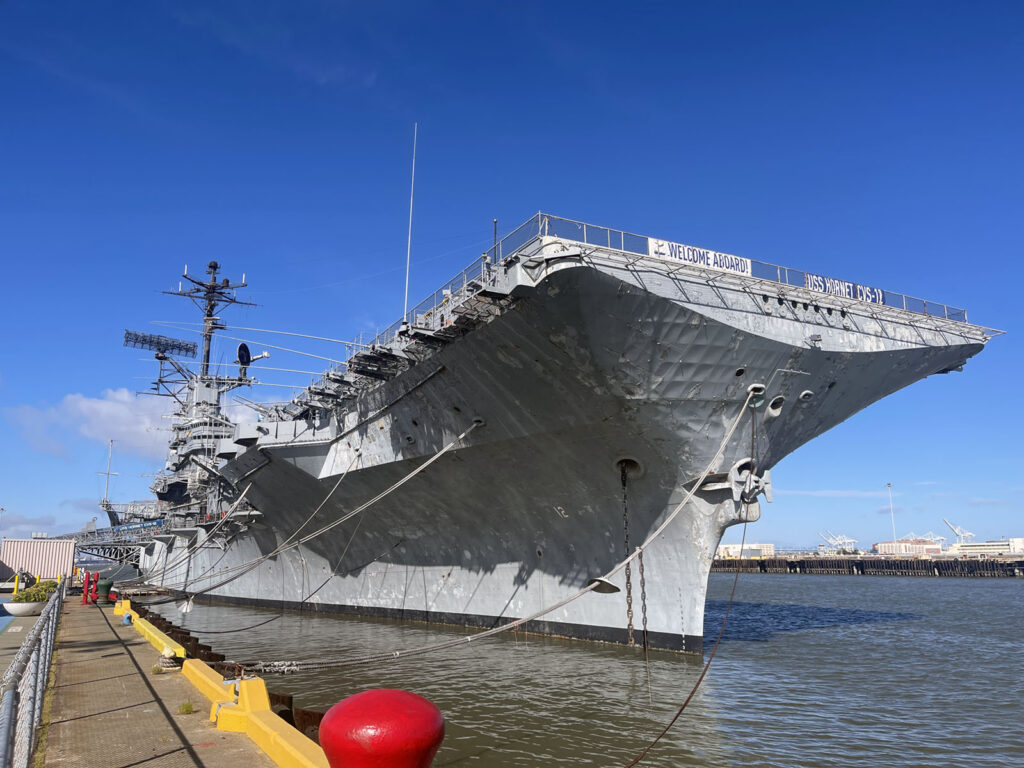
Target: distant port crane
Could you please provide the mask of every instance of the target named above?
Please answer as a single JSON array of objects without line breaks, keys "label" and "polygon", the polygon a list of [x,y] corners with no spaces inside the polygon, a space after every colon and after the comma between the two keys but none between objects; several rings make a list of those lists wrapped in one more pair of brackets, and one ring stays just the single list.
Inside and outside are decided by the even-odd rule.
[{"label": "distant port crane", "polygon": [[957,544],[960,545],[973,541],[975,537],[974,533],[967,530],[960,526],[956,526],[946,519],[944,517],[943,520],[952,531],[953,531],[957,538]]},{"label": "distant port crane", "polygon": [[941,549],[945,549],[945,542],[947,541],[946,537],[935,534],[933,531],[929,531],[924,534],[922,534],[920,538],[937,543]]},{"label": "distant port crane", "polygon": [[838,535],[828,530],[824,533],[819,533],[819,535],[829,546],[832,552],[854,552],[856,546],[857,540],[844,535]]}]

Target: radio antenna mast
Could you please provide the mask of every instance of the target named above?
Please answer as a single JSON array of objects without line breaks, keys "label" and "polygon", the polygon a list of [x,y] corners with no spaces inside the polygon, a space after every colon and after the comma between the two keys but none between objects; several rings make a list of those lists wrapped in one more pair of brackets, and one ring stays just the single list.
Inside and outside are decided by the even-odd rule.
[{"label": "radio antenna mast", "polygon": [[408,309],[408,296],[411,250],[411,239],[413,204],[413,198],[415,178],[415,169],[416,149],[418,130],[418,123],[414,123],[414,136],[412,166],[412,176],[410,192],[409,220],[407,246],[407,256],[405,282],[405,293],[403,309],[403,322],[405,322]]},{"label": "radio antenna mast", "polygon": [[165,294],[190,298],[204,313],[202,337],[203,347],[200,376],[205,378],[209,376],[211,341],[215,331],[227,327],[220,323],[217,313],[220,308],[233,305],[257,306],[252,302],[243,301],[235,297],[234,290],[247,286],[244,274],[241,282],[233,284],[226,278],[218,283],[217,276],[220,266],[216,261],[210,261],[207,267],[208,280],[204,281],[196,280],[186,273],[182,276],[194,286],[176,291],[164,291]]}]

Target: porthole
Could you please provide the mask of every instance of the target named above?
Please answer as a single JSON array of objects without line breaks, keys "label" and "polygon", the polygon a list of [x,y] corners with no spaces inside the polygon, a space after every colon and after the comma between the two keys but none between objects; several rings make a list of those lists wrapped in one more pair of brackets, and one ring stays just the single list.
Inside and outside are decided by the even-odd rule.
[{"label": "porthole", "polygon": [[745,373],[745,367],[741,367],[736,369],[735,374],[736,377],[742,377]]},{"label": "porthole", "polygon": [[781,414],[782,407],[786,399],[783,395],[778,395],[770,401],[765,414],[765,420],[768,421],[775,419]]}]

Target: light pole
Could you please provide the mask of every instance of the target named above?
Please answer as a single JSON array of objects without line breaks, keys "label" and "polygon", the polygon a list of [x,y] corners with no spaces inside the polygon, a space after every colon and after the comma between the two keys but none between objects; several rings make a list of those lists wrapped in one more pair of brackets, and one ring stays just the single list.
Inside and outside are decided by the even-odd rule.
[{"label": "light pole", "polygon": [[894,516],[894,511],[892,493],[892,488],[893,486],[891,482],[887,482],[886,486],[888,490],[891,521],[892,525],[893,543],[893,551],[894,557],[897,553],[897,549]]}]

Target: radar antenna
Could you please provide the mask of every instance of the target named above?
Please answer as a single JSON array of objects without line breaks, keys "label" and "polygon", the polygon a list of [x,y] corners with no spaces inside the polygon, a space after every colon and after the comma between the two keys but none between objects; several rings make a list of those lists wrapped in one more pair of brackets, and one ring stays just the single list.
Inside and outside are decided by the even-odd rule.
[{"label": "radar antenna", "polygon": [[198,307],[204,311],[203,347],[200,376],[206,378],[209,374],[211,343],[214,332],[227,327],[220,323],[217,313],[220,308],[232,305],[257,306],[253,302],[243,301],[235,296],[235,289],[247,287],[244,273],[241,282],[232,284],[227,277],[218,282],[217,276],[221,266],[215,261],[211,261],[207,266],[208,279],[202,282],[188,275],[187,266],[182,278],[192,283],[192,287],[175,291],[164,291],[165,294],[189,298]]},{"label": "radar antenna", "polygon": [[[150,487],[158,500],[120,515],[120,522],[147,522],[151,519],[172,520],[174,525],[193,525],[207,521],[225,512],[229,502],[237,496],[237,490],[218,471],[218,449],[222,441],[230,442],[236,426],[222,411],[222,397],[231,390],[258,383],[246,375],[251,362],[270,356],[264,352],[254,356],[244,342],[238,347],[238,375],[234,377],[211,373],[211,349],[214,332],[226,328],[217,313],[232,305],[257,306],[237,297],[236,290],[247,286],[244,275],[238,283],[219,276],[220,264],[210,261],[204,279],[189,277],[187,265],[178,289],[162,293],[189,299],[203,314],[201,335],[203,339],[199,373],[195,372],[185,360],[197,358],[198,343],[152,334],[126,330],[124,344],[128,347],[153,350],[161,368],[151,393],[174,398],[179,406],[171,416],[173,422],[164,472],[157,475]],[[113,522],[116,506],[105,500],[104,507]]]}]

